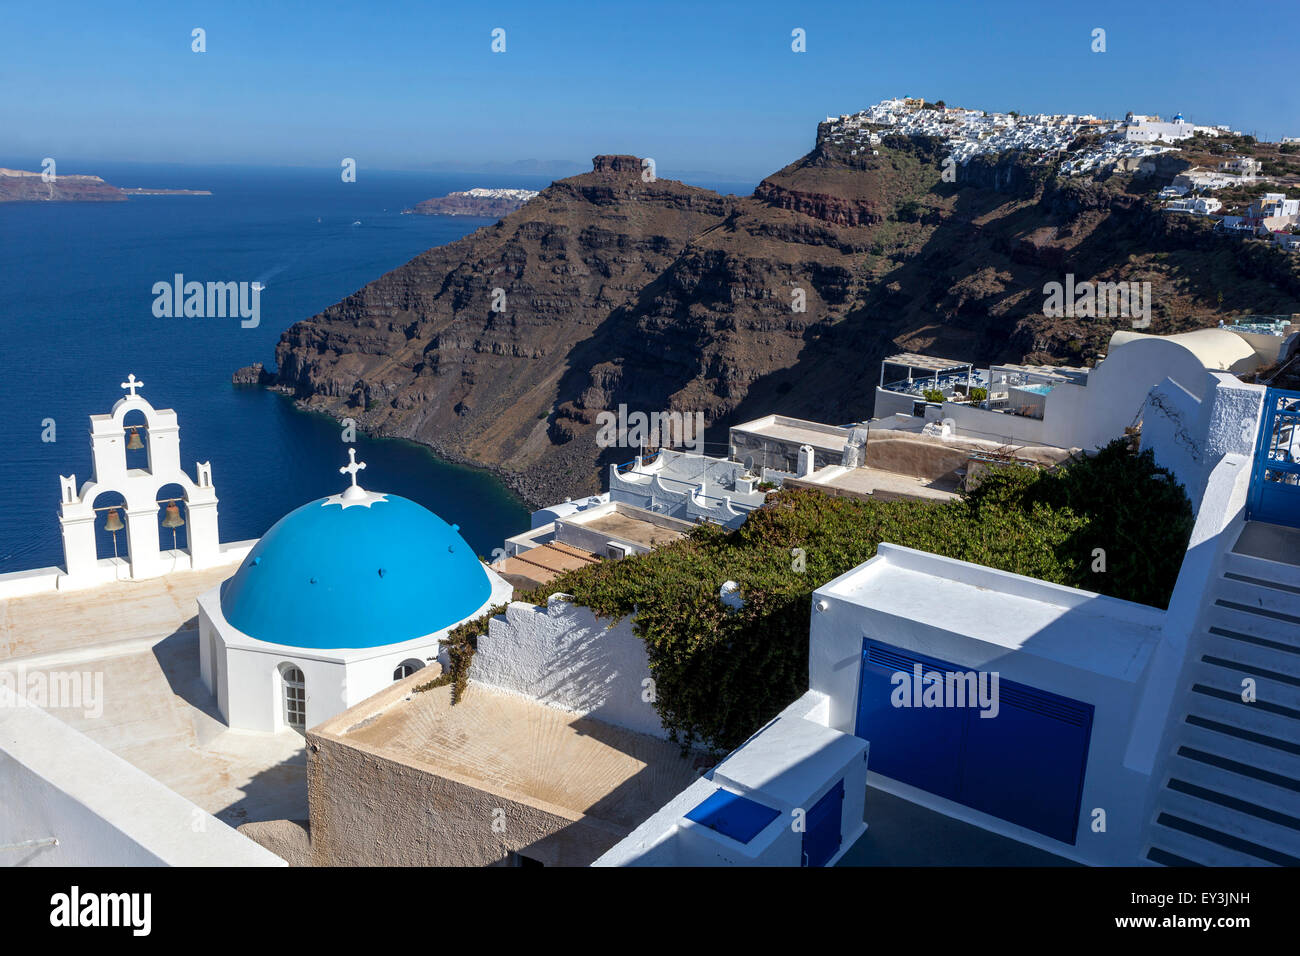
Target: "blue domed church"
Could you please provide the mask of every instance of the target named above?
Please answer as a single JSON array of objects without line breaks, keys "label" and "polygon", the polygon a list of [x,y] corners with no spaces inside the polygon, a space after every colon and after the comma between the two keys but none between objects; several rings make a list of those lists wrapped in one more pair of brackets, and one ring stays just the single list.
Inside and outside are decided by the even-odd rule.
[{"label": "blue domed church", "polygon": [[368,491],[357,482],[357,472],[365,467],[349,449],[350,464],[341,469],[353,482],[342,493],[310,502],[285,515],[257,542],[233,576],[199,598],[201,674],[227,723],[233,728],[260,731],[306,730],[439,658],[441,640],[450,629],[511,598],[512,587],[479,560],[454,526],[408,498]]}]

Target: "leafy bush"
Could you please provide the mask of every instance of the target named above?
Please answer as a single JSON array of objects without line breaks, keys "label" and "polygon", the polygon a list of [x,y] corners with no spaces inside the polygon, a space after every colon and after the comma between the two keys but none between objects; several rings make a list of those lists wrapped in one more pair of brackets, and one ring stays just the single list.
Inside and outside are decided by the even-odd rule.
[{"label": "leafy bush", "polygon": [[988,398],[988,389],[981,387],[972,387],[968,393],[969,400],[973,403],[980,403],[984,401]]},{"label": "leafy bush", "polygon": [[[564,592],[597,614],[615,620],[635,614],[634,630],[645,643],[662,723],[683,746],[700,743],[721,752],[734,748],[807,688],[809,601],[813,590],[872,557],[881,540],[1041,579],[1162,607],[1172,592],[1192,525],[1192,509],[1180,485],[1145,452],[1135,455],[1121,438],[1096,454],[1046,472],[1017,466],[991,468],[967,497],[942,504],[907,500],[866,501],[830,496],[814,489],[782,489],[735,531],[703,524],[685,538],[644,555],[587,566],[562,575],[523,598],[543,606],[551,593]],[[463,688],[473,641],[464,639],[445,680]],[[733,613],[719,601],[718,589],[727,579],[739,582],[745,605]],[[794,548],[803,550],[803,571],[791,555]],[[1098,548],[1104,553],[1104,570],[1095,571]]]},{"label": "leafy bush", "polygon": [[922,392],[923,396],[927,402],[942,403],[945,399],[943,392],[937,389],[925,388]]}]

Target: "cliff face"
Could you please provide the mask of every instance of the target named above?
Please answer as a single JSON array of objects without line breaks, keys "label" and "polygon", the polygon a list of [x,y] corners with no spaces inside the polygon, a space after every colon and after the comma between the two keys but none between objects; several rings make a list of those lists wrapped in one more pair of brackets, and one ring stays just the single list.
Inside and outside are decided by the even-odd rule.
[{"label": "cliff face", "polygon": [[504,467],[524,496],[540,501],[566,486],[578,491],[592,487],[594,442],[575,443],[554,409],[571,398],[575,357],[595,337],[604,335],[703,230],[716,226],[730,211],[731,201],[708,191],[670,181],[642,182],[640,164],[633,156],[602,161],[595,172],[555,183],[520,211],[451,245],[432,249],[317,316],[288,330],[277,347],[278,385],[291,390],[309,407],[356,418],[369,430],[426,442],[449,458]]},{"label": "cliff face", "polygon": [[1123,177],[1103,181],[1057,180],[1047,168],[1012,158],[991,158],[962,169],[955,184],[942,180],[942,153],[933,142],[890,137],[874,155],[840,153],[824,144],[765,180],[750,198],[727,197],[668,180],[645,183],[636,156],[596,157],[591,173],[558,181],[517,212],[449,246],[432,249],[283,335],[277,348],[278,384],[312,408],[355,419],[370,431],[424,441],[444,456],[496,468],[534,505],[598,489],[604,464],[633,458],[635,450],[596,447],[596,415],[605,409],[702,411],[711,427],[709,440],[725,443],[725,425],[775,411],[840,423],[869,416],[881,356],[908,349],[975,361],[1087,361],[1127,319],[1056,319],[1043,316],[1043,284],[1064,279],[1151,281],[1154,332],[1170,332],[1213,323],[1226,311],[1300,312],[1297,258],[1212,237],[1200,222],[1159,213],[1146,201],[1153,184]]}]

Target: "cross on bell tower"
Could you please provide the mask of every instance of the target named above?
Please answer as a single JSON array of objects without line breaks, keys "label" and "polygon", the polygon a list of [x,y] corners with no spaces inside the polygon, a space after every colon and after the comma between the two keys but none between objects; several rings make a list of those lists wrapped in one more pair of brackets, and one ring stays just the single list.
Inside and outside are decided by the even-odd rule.
[{"label": "cross on bell tower", "polygon": [[143,387],[144,383],[136,379],[134,373],[130,373],[128,377],[128,381],[120,384],[121,388],[129,390],[131,399],[136,397],[136,390]]}]

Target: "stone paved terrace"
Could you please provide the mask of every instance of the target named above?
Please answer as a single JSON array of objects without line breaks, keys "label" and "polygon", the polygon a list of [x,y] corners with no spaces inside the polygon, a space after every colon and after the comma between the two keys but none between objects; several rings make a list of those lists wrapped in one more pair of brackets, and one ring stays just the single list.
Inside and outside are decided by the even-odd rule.
[{"label": "stone paved terrace", "polygon": [[219,717],[216,704],[199,677],[196,597],[234,572],[233,564],[218,568],[183,572],[141,581],[121,581],[82,591],[52,592],[0,601],[0,668],[24,679],[35,673],[70,672],[103,676],[102,714],[95,716],[93,707],[49,707],[47,711],[231,826],[262,819],[306,819],[307,811],[303,738],[292,731],[273,735],[230,730]]}]

